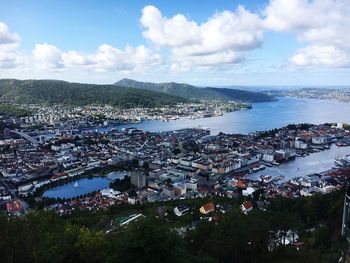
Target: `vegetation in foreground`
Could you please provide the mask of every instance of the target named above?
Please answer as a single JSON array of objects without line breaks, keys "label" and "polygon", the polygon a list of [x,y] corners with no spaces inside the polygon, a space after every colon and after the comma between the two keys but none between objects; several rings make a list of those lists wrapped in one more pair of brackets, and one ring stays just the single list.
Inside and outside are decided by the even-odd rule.
[{"label": "vegetation in foreground", "polygon": [[[267,211],[255,209],[247,215],[241,213],[237,205],[243,200],[212,197],[205,199],[181,200],[158,204],[154,203],[139,206],[117,205],[103,212],[93,213],[78,211],[68,217],[60,217],[52,212],[39,211],[30,213],[23,217],[8,219],[4,216],[0,216],[0,262],[329,262],[332,256],[334,260],[338,254],[343,198],[344,192],[338,191],[330,194],[297,199],[289,199],[279,198],[273,199]],[[270,241],[271,231],[296,229],[303,244],[299,251],[293,246],[280,246],[273,251],[268,251],[267,245]],[[219,213],[212,214],[213,222],[199,220],[198,207],[209,201],[232,204],[233,209],[223,216]],[[108,234],[104,234],[117,217],[130,212],[134,213],[141,212],[146,217],[125,227],[118,227]],[[192,212],[182,217],[176,217],[171,209],[179,203],[188,205]],[[197,222],[195,229],[189,231],[183,236],[178,235],[174,229],[180,226],[188,225],[192,222]],[[159,207],[167,208],[168,215],[159,215]]]}]

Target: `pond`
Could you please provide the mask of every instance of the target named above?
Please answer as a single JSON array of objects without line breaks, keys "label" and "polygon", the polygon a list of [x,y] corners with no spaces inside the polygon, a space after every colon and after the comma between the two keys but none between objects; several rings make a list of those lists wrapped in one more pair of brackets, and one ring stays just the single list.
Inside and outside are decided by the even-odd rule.
[{"label": "pond", "polygon": [[87,194],[107,188],[108,188],[110,183],[118,178],[121,179],[128,173],[124,171],[122,172],[112,172],[105,175],[99,175],[97,174],[91,177],[85,177],[77,178],[77,180],[72,181],[59,186],[56,186],[52,188],[47,190],[43,193],[43,197],[54,198],[59,198],[63,199],[64,198],[69,199],[67,198],[72,198]]}]

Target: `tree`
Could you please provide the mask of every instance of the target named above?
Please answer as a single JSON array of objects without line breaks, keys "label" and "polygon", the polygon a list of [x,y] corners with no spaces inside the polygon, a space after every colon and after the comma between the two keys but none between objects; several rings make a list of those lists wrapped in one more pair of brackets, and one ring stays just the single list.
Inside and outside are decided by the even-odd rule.
[{"label": "tree", "polygon": [[175,232],[170,230],[162,221],[154,219],[143,219],[128,226],[125,231],[120,234],[120,238],[117,238],[116,243],[116,251],[115,260],[119,262],[164,262],[184,262],[185,250],[183,241],[177,236]]}]

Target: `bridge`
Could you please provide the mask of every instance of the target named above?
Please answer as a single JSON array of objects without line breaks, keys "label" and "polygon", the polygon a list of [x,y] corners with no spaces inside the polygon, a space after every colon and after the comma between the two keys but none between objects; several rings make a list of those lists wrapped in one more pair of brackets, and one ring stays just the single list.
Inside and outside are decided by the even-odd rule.
[{"label": "bridge", "polygon": [[40,144],[39,141],[27,134],[26,133],[13,130],[8,131],[15,134],[16,134],[27,140],[33,144],[33,145],[38,146]]}]

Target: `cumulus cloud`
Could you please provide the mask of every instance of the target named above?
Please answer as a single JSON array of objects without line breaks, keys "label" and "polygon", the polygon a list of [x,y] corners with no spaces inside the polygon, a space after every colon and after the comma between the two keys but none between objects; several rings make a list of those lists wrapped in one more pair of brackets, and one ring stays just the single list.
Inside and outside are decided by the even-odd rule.
[{"label": "cumulus cloud", "polygon": [[241,62],[245,55],[246,51],[253,50],[261,45],[263,33],[260,17],[256,14],[251,13],[242,6],[239,6],[234,12],[228,11],[219,12],[215,14],[202,24],[198,24],[194,21],[189,20],[183,14],[178,14],[170,18],[163,16],[159,10],[153,6],[145,6],[142,11],[142,15],[140,20],[141,24],[145,29],[143,36],[157,46],[170,48],[172,54],[172,58],[177,64],[178,61],[192,63],[195,65],[212,65]]},{"label": "cumulus cloud", "polygon": [[143,70],[147,67],[151,67],[161,63],[161,59],[160,55],[156,54],[151,50],[142,45],[137,47],[127,46],[124,51],[107,44],[100,45],[95,53],[87,54],[76,51],[71,51],[63,52],[58,48],[56,46],[45,43],[43,44],[36,44],[32,54],[38,67],[42,69],[53,70],[72,68],[90,69],[94,69],[98,71],[136,71]]},{"label": "cumulus cloud", "polygon": [[20,40],[20,38],[18,34],[9,32],[9,30],[8,26],[4,23],[0,22],[0,45],[7,45],[14,44],[18,44]]},{"label": "cumulus cloud", "polygon": [[89,55],[76,51],[67,51],[69,52],[64,52],[61,54],[61,58],[63,63],[66,67],[75,67],[93,65],[94,63],[93,57],[90,55]]},{"label": "cumulus cloud", "polygon": [[128,46],[123,50],[118,49],[106,44],[102,44],[98,49],[94,56],[95,64],[98,69],[103,71],[114,70],[143,70],[147,68],[161,63],[161,59],[160,55],[156,54],[151,50],[142,45],[136,47]]},{"label": "cumulus cloud", "polygon": [[341,66],[339,67],[349,66],[347,60],[350,55],[350,34],[347,33],[350,27],[350,5],[348,0],[277,0],[271,0],[264,12],[265,18],[263,22],[264,27],[270,30],[290,32],[296,32],[300,41],[309,45],[305,48],[297,51],[291,60],[295,65],[311,66]]},{"label": "cumulus cloud", "polygon": [[43,44],[36,44],[34,49],[33,52],[32,51],[37,66],[42,69],[58,69],[63,68],[62,51],[56,47],[56,46],[45,43]]},{"label": "cumulus cloud", "polygon": [[321,46],[313,45],[299,50],[291,57],[291,61],[294,65],[301,66],[313,66],[322,65],[334,67],[350,66],[350,59],[349,54],[342,50],[334,46]]},{"label": "cumulus cloud", "polygon": [[20,56],[19,55],[16,51],[17,46],[19,45],[20,39],[19,35],[15,33],[11,33],[9,30],[8,26],[4,23],[0,22],[0,68],[5,69],[14,68],[18,64],[20,60]]}]

